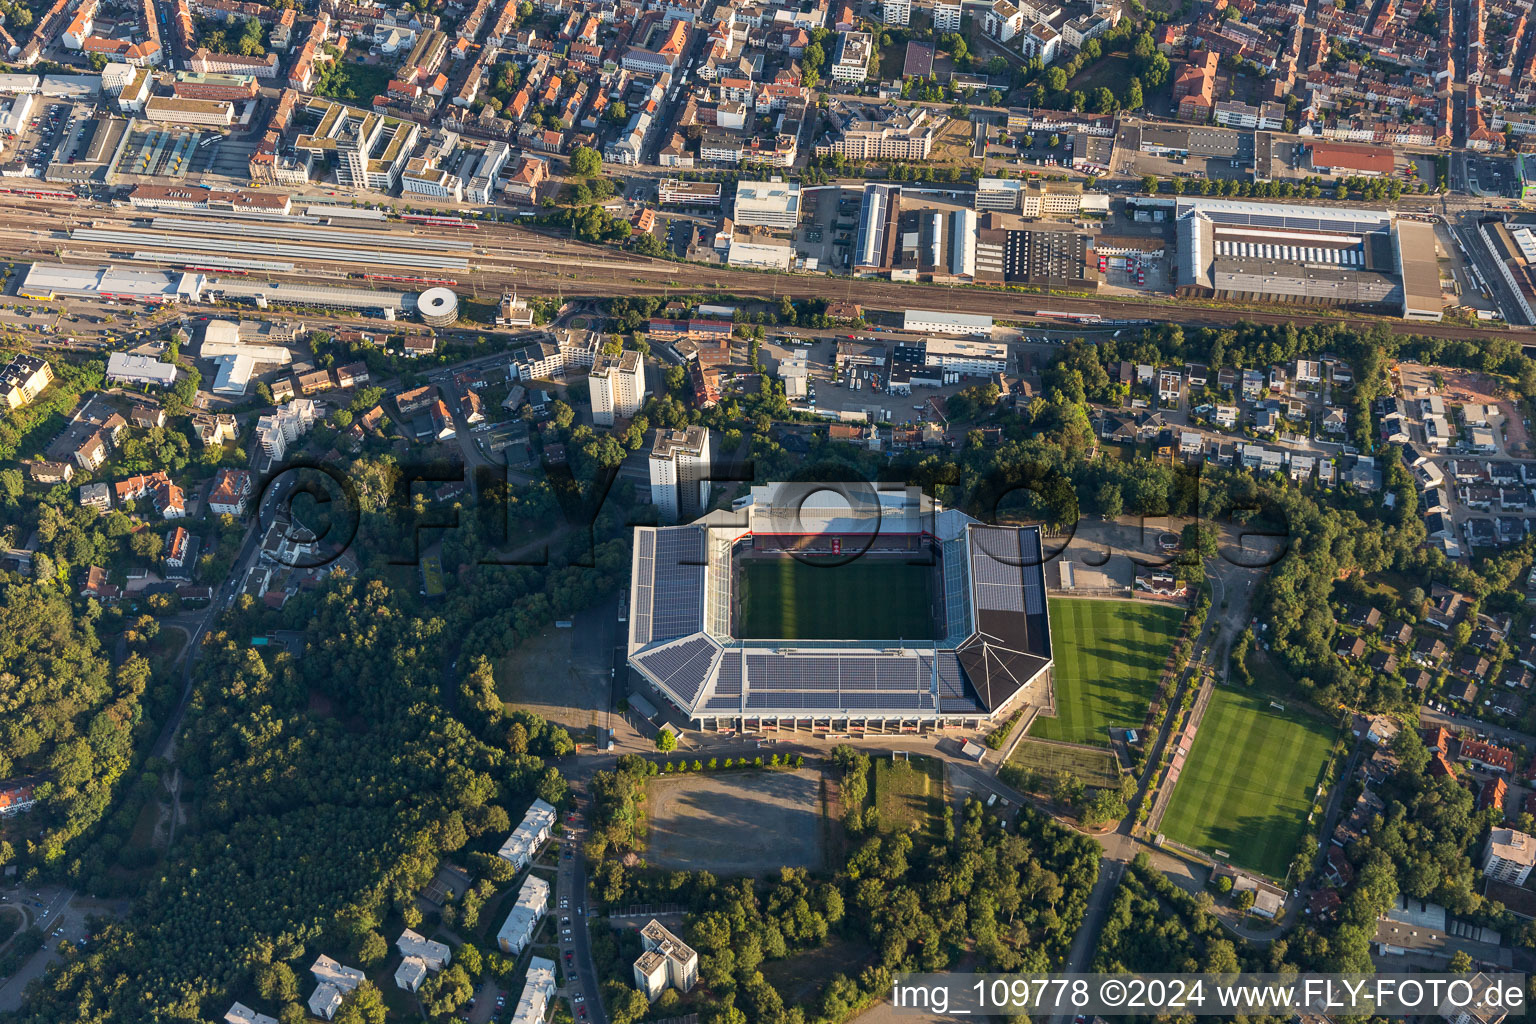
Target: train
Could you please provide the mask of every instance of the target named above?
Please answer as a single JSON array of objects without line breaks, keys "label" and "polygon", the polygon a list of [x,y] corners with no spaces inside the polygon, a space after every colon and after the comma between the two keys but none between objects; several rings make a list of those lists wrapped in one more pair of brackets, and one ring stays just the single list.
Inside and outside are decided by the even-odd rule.
[{"label": "train", "polygon": [[52,200],[62,200],[75,201],[80,197],[71,192],[25,188],[6,187],[0,190],[6,193],[21,195],[39,199]]},{"label": "train", "polygon": [[183,265],[182,270],[192,272],[219,274],[226,274],[240,276],[249,276],[250,270],[233,267],[226,267],[203,265]]},{"label": "train", "polygon": [[1101,315],[1092,313],[1080,313],[1040,310],[1031,314],[1038,318],[1062,320],[1077,323],[1101,323],[1105,321]]},{"label": "train", "polygon": [[442,227],[449,227],[468,230],[479,230],[478,225],[464,220],[458,217],[434,215],[403,215],[402,220],[407,222]]}]

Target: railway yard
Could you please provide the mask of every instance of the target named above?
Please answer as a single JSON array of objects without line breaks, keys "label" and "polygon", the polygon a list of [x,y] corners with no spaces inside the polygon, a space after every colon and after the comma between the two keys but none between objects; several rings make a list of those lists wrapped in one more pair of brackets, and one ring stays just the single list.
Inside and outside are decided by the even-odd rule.
[{"label": "railway yard", "polygon": [[[79,266],[108,264],[139,269],[195,269],[207,275],[257,275],[274,281],[340,287],[367,276],[388,283],[446,284],[483,294],[514,286],[527,297],[556,294],[600,298],[668,290],[721,292],[746,297],[772,298],[813,292],[875,308],[917,307],[1026,320],[1040,307],[1119,320],[1149,319],[1193,325],[1229,325],[1238,319],[1258,323],[1376,323],[1397,334],[1421,333],[1424,327],[1392,318],[1301,308],[1262,310],[1222,303],[1147,299],[1102,299],[854,278],[779,274],[654,259],[548,235],[513,224],[429,218],[434,224],[392,220],[360,221],[339,210],[333,215],[254,216],[236,213],[135,210],[119,205],[0,192],[0,257],[15,262],[50,260]],[[1468,340],[1509,336],[1509,329],[1439,323],[1436,336]]]}]

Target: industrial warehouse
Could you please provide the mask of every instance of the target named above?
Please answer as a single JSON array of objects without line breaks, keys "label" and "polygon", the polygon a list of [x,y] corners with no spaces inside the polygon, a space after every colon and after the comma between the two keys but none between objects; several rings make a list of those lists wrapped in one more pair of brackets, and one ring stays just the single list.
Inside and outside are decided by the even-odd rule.
[{"label": "industrial warehouse", "polygon": [[1429,224],[1403,219],[1386,210],[1354,209],[1319,210],[1314,207],[1190,197],[1174,200],[1136,200],[1137,209],[1172,218],[1176,233],[1175,291],[1178,295],[1388,310],[1409,319],[1439,321],[1443,313],[1433,228]]},{"label": "industrial warehouse", "polygon": [[954,509],[942,509],[916,487],[871,488],[869,484],[782,484],[757,485],[730,510],[714,511],[686,526],[636,528],[627,651],[630,665],[662,702],[675,708],[693,727],[722,730],[798,730],[826,734],[861,732],[914,733],[942,727],[976,728],[1012,712],[1022,695],[1046,684],[1052,661],[1039,528],[987,526]]}]

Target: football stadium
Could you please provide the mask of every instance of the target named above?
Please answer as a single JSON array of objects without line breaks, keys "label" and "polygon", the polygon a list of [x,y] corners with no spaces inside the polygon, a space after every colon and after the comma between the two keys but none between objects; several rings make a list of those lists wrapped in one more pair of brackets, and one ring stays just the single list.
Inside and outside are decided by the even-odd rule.
[{"label": "football stadium", "polygon": [[643,680],[635,688],[676,708],[696,729],[757,731],[802,730],[814,733],[919,732],[934,728],[977,728],[1016,709],[1030,684],[1047,681],[1052,653],[1038,528],[989,526],[935,503],[915,487],[859,483],[783,483],[756,486],[733,506],[680,526],[635,528],[627,653],[630,666]]}]

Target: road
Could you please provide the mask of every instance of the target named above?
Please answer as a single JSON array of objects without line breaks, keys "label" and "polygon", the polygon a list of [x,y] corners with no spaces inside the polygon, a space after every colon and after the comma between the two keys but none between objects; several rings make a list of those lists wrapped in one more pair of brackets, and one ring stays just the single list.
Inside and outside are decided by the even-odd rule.
[{"label": "road", "polygon": [[258,509],[249,519],[241,546],[229,575],[214,591],[207,609],[191,623],[184,625],[190,637],[182,657],[182,694],[175,709],[162,728],[152,748],[152,755],[174,762],[175,757],[175,738],[179,733],[191,700],[195,662],[201,655],[201,640],[220,615],[232,603],[247,572],[257,557],[262,532],[271,521],[295,483],[291,477],[279,477],[262,496]]},{"label": "road", "polygon": [[27,927],[34,926],[44,931],[44,945],[11,977],[0,985],[0,1014],[18,1010],[27,985],[42,976],[49,966],[62,960],[57,950],[61,942],[80,943],[89,935],[88,916],[117,913],[124,909],[120,903],[106,904],[78,897],[72,889],[54,886],[27,887],[0,890],[0,905],[20,908],[27,916]]}]

